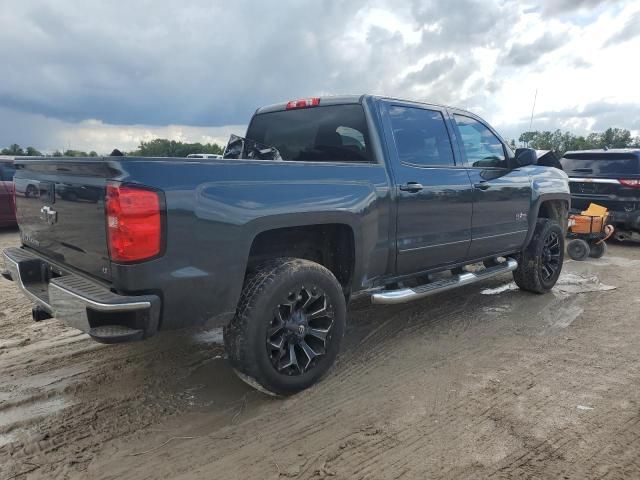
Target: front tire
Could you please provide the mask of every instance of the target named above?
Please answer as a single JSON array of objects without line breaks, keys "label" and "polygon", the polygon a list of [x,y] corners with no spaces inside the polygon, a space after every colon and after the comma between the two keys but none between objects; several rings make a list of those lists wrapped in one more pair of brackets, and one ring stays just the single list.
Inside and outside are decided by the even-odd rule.
[{"label": "front tire", "polygon": [[261,265],[252,273],[247,276],[236,314],[224,332],[224,340],[229,360],[241,379],[253,386],[268,393],[279,395],[290,395],[305,389],[317,382],[332,366],[337,356],[346,325],[346,302],[340,283],[328,269],[314,262],[293,258],[280,258]]},{"label": "front tire", "polygon": [[519,257],[518,267],[513,273],[514,280],[520,289],[540,294],[550,291],[557,281],[561,272],[564,256],[564,236],[562,228],[556,221],[544,218],[537,220],[534,234],[529,244]]}]

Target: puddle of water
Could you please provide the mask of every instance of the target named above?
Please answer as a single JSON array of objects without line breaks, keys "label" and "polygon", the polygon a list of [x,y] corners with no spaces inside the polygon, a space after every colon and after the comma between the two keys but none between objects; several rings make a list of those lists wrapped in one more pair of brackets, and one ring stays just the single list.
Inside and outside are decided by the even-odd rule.
[{"label": "puddle of water", "polygon": [[16,441],[18,439],[18,435],[17,432],[10,432],[8,433],[0,434],[0,447]]},{"label": "puddle of water", "polygon": [[595,275],[584,276],[570,273],[563,273],[560,276],[554,290],[566,293],[574,294],[614,290],[615,286],[606,285],[600,282],[600,279]]},{"label": "puddle of water", "polygon": [[38,401],[14,407],[8,407],[0,411],[0,428],[3,429],[13,424],[20,422],[20,423],[44,416],[49,415],[61,410],[69,404],[61,397],[54,397],[43,401]]},{"label": "puddle of water", "polygon": [[216,344],[223,345],[223,328],[213,328],[213,329],[202,331],[194,334],[192,338],[195,341],[199,343]]},{"label": "puddle of water", "polygon": [[512,311],[512,307],[509,305],[503,305],[499,306],[486,306],[482,308],[483,312],[487,314],[495,316],[508,313]]},{"label": "puddle of water", "polygon": [[481,294],[486,295],[495,295],[500,294],[504,292],[516,290],[518,290],[518,288],[514,281],[509,283],[495,288],[493,288],[485,289],[480,292]]},{"label": "puddle of water", "polygon": [[560,306],[552,313],[545,315],[545,319],[552,328],[567,328],[583,313],[584,309],[576,305],[570,305],[566,306]]},{"label": "puddle of water", "polygon": [[[562,273],[552,291],[567,294],[573,294],[594,292],[601,291],[607,291],[615,289],[617,287],[604,284],[600,282],[599,278],[595,275],[584,276],[570,273]],[[497,295],[508,291],[519,290],[514,281],[495,288],[483,289],[480,294],[487,295]]]},{"label": "puddle of water", "polygon": [[240,401],[246,393],[254,390],[236,376],[232,369],[226,361],[221,359],[213,359],[195,370],[187,379],[183,388],[186,397],[193,406],[207,406],[225,407],[236,404]]}]

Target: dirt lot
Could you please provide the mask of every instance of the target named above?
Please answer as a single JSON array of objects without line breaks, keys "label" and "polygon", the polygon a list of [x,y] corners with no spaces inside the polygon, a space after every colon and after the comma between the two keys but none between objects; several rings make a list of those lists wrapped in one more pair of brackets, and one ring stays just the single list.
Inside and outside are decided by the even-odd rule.
[{"label": "dirt lot", "polygon": [[[551,295],[537,296],[513,289],[507,276],[403,306],[374,307],[363,301],[353,305],[343,351],[332,373],[316,387],[289,399],[273,399],[248,388],[232,374],[224,359],[219,330],[164,334],[143,343],[113,346],[100,345],[54,320],[34,324],[30,317],[30,305],[10,282],[0,282],[0,478],[209,479],[337,478],[342,479],[419,478],[640,478],[640,246],[613,244],[607,257],[593,262],[566,262],[564,277]],[[16,231],[0,231],[0,248],[19,243]]]}]

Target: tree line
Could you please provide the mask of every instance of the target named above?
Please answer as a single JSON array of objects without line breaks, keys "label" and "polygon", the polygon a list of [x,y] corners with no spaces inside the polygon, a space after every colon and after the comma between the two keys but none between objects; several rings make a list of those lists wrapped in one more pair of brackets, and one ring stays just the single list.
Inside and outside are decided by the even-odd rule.
[{"label": "tree line", "polygon": [[[607,148],[640,148],[640,137],[633,138],[629,130],[617,128],[609,128],[602,132],[596,132],[588,134],[587,136],[577,135],[567,131],[563,132],[558,129],[554,131],[534,131],[522,133],[518,139],[521,145],[538,150],[552,150],[561,157],[566,151],[575,150],[600,149]],[[510,144],[515,145],[515,141],[513,139]]]},{"label": "tree line", "polygon": [[[563,132],[558,129],[554,131],[531,131],[523,133],[518,137],[519,145],[540,150],[552,150],[561,157],[568,150],[577,150],[611,148],[640,148],[640,137],[632,137],[629,130],[618,128],[609,128],[602,132],[594,132],[585,136],[574,134],[568,131]],[[201,153],[222,154],[225,148],[215,143],[189,143],[166,139],[156,139],[149,141],[141,141],[138,148],[124,154],[132,156],[151,157],[185,157],[190,154]],[[0,154],[16,156],[39,156],[43,154],[32,146],[24,148],[17,144],[13,144],[0,150]],[[56,156],[91,157],[99,156],[95,151],[86,152],[79,150],[68,149],[63,151],[57,150],[51,155]],[[517,146],[515,139],[511,139],[510,144],[514,150]]]},{"label": "tree line", "polygon": [[[179,141],[164,139],[155,139],[147,142],[142,141],[137,149],[124,154],[131,156],[154,157],[185,157],[190,154],[202,153],[221,154],[224,152],[224,148],[215,143],[188,143]],[[43,155],[40,151],[31,146],[24,148],[17,144],[13,144],[8,147],[0,150],[0,155],[21,156],[39,156]],[[79,150],[70,149],[62,151],[56,150],[50,155],[56,157],[62,156],[79,157],[94,157],[99,156],[97,152],[93,150],[89,152]]]}]

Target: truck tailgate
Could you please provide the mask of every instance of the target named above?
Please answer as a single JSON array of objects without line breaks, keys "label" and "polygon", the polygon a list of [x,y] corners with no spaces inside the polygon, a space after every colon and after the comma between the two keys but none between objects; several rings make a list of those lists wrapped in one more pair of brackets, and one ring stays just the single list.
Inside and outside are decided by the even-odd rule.
[{"label": "truck tailgate", "polygon": [[25,161],[18,164],[15,180],[17,219],[24,245],[36,250],[56,262],[62,263],[106,280],[110,280],[110,267],[104,209],[104,203],[107,179],[113,174],[106,162],[98,160],[77,161],[48,159],[44,161]]}]

